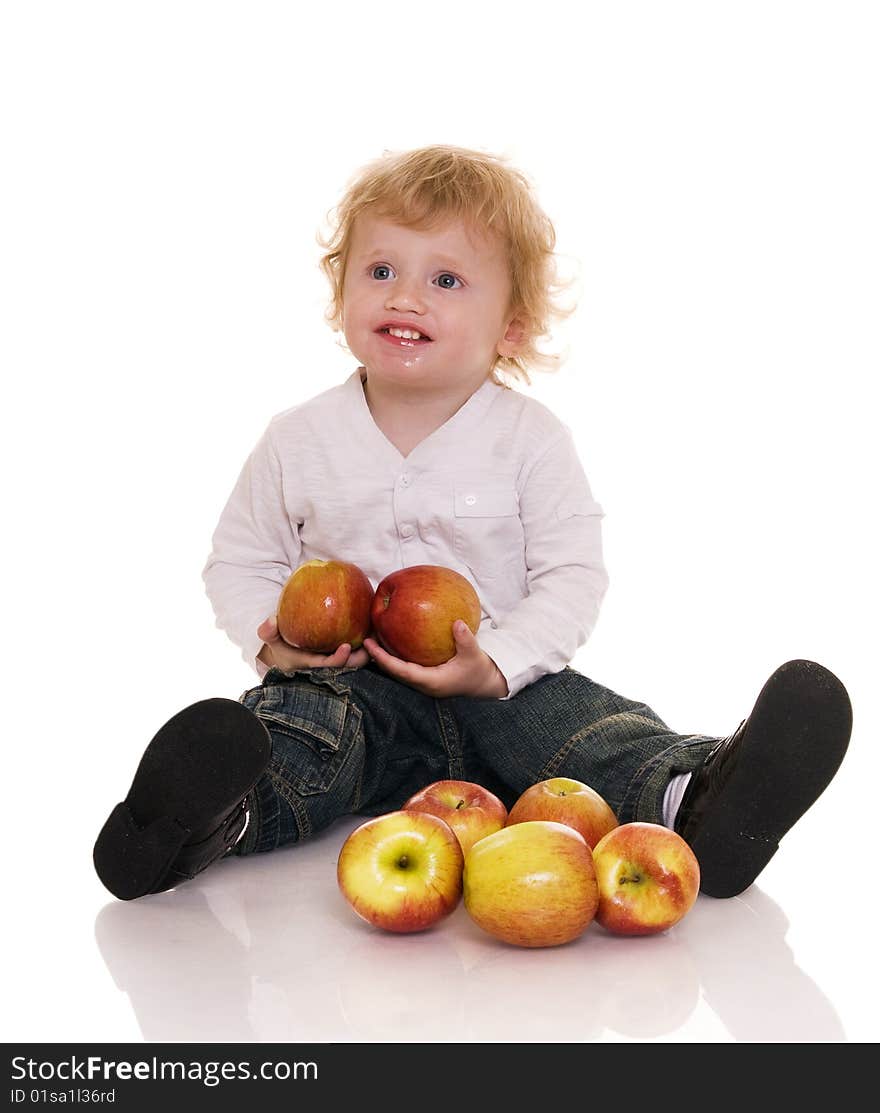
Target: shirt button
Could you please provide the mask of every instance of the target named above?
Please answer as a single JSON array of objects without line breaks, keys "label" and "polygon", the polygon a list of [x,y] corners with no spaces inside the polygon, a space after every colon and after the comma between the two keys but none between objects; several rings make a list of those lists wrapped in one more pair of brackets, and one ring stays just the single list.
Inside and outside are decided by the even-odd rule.
[{"label": "shirt button", "polygon": [[410,477],[406,474],[400,475],[400,482],[403,487],[408,487],[410,482]]},{"label": "shirt button", "polygon": [[413,525],[406,524],[401,527],[400,532],[402,537],[407,538],[411,538],[415,531]]},{"label": "shirt button", "polygon": [[477,500],[476,496],[472,494],[465,495],[464,501],[465,505],[469,506],[473,506]]}]

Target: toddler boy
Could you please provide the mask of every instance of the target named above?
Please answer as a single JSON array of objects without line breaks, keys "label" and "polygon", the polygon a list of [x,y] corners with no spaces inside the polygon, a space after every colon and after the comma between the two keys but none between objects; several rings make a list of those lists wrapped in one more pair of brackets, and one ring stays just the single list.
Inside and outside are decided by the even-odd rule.
[{"label": "toddler boy", "polygon": [[[681,833],[699,857],[704,893],[729,898],[750,885],[773,855],[781,838],[827,786],[844,756],[851,730],[851,705],[841,681],[816,662],[789,660],[768,678],[749,717],[726,739],[675,733],[646,705],[617,695],[568,666],[595,624],[608,581],[601,548],[602,509],[594,498],[568,430],[547,408],[507,385],[548,359],[537,347],[556,315],[555,234],[524,176],[496,157],[454,147],[431,147],[385,157],[361,170],[344,195],[322,263],[334,293],[329,317],[360,364],[345,382],[273,418],[245,465],[217,526],[203,578],[218,621],[262,680],[238,700],[209,698],[181,711],[160,729],[143,755],[126,799],[114,808],[95,842],[94,863],[104,885],[121,900],[159,892],[192,877],[225,854],[263,852],[307,838],[343,815],[390,812],[430,781],[451,778],[482,782],[510,804],[529,785],[555,775],[583,780],[605,798],[620,819],[663,823]],[[285,645],[273,617],[282,585],[297,566],[312,558],[352,560],[375,584],[395,568],[420,564],[448,565],[473,582],[484,610],[477,637],[460,621],[453,629],[457,653],[447,664],[425,668],[391,656],[373,639],[322,656]]]}]

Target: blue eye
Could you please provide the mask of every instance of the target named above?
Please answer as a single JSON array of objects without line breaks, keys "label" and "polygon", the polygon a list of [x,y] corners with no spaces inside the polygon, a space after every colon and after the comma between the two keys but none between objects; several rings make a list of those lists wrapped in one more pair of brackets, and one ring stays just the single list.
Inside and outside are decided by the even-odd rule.
[{"label": "blue eye", "polygon": [[371,274],[374,279],[381,280],[385,280],[391,277],[393,273],[392,268],[386,264],[379,264],[372,268]]},{"label": "blue eye", "polygon": [[438,285],[445,289],[451,289],[456,288],[456,284],[461,285],[460,280],[454,275],[448,272],[444,272],[437,277],[436,281]]}]

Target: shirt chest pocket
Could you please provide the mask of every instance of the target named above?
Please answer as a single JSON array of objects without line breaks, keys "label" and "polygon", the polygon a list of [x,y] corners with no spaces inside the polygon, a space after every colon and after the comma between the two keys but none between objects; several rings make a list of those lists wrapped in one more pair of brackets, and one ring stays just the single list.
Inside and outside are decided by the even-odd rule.
[{"label": "shirt chest pocket", "polygon": [[523,558],[524,534],[520,518],[517,493],[512,486],[479,483],[465,486],[456,486],[454,490],[454,546],[457,555],[474,573],[489,576],[496,574],[514,560]]}]

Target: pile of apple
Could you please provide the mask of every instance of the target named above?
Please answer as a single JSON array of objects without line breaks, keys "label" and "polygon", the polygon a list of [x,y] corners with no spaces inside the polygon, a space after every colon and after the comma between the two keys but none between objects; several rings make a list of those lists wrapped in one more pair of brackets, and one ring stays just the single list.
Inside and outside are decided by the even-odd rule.
[{"label": "pile of apple", "polygon": [[657,934],[677,924],[695,903],[700,883],[699,865],[689,845],[676,832],[652,822],[619,823],[607,802],[586,783],[558,776],[528,787],[509,811],[498,797],[478,783],[456,780],[435,781],[411,797],[401,809],[370,819],[351,832],[342,847],[336,868],[340,891],[358,915],[375,926],[400,934],[427,929],[449,915],[463,898],[469,916],[487,933],[509,944],[532,948],[565,944],[579,937],[594,920],[611,933],[633,936]]}]

